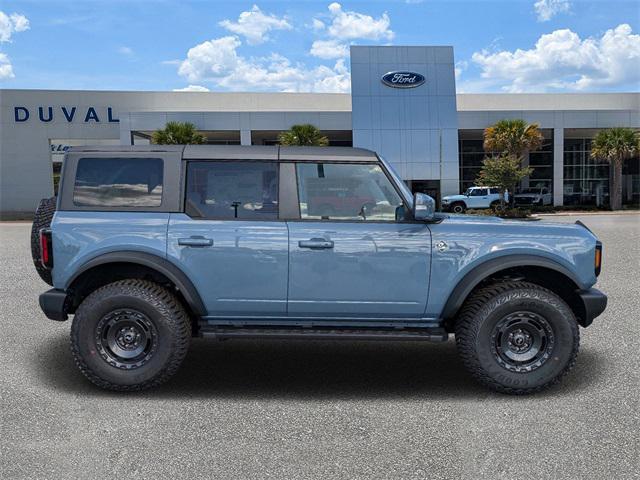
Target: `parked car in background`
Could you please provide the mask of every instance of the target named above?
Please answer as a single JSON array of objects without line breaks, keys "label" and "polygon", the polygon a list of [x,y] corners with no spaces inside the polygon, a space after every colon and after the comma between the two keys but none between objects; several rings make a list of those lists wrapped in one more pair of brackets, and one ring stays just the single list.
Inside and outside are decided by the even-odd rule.
[{"label": "parked car in background", "polygon": [[[450,211],[454,213],[463,213],[468,209],[484,209],[496,207],[500,202],[500,198],[499,189],[495,187],[470,187],[462,195],[450,195],[442,198],[442,209],[445,211]],[[509,200],[508,191],[505,195],[505,201]]]},{"label": "parked car in background", "polygon": [[529,187],[527,188],[522,188],[518,193],[514,194],[514,201],[516,205],[536,205],[540,206],[552,204],[552,195],[546,187]]}]

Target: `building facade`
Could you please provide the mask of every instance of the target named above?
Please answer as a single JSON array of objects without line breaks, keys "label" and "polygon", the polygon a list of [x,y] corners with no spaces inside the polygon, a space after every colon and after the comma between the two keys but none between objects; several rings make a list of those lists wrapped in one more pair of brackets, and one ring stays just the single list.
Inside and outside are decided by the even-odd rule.
[{"label": "building facade", "polygon": [[[167,92],[56,91],[52,90],[0,90],[0,212],[4,217],[19,216],[33,211],[40,198],[53,195],[55,179],[66,148],[76,145],[147,144],[154,130],[164,127],[168,121],[192,122],[211,144],[275,144],[280,132],[300,123],[311,123],[321,129],[332,145],[361,147],[375,150],[389,160],[414,191],[422,191],[437,197],[462,191],[473,184],[485,155],[482,149],[482,130],[501,119],[520,118],[539,125],[545,138],[543,147],[523,160],[535,169],[522,186],[545,186],[552,192],[554,205],[608,204],[609,165],[593,161],[589,154],[591,140],[600,129],[622,126],[640,129],[640,93],[580,94],[456,94],[453,47],[386,47],[351,47],[352,94]],[[640,194],[639,158],[625,163],[623,171],[623,203],[638,205]]]}]

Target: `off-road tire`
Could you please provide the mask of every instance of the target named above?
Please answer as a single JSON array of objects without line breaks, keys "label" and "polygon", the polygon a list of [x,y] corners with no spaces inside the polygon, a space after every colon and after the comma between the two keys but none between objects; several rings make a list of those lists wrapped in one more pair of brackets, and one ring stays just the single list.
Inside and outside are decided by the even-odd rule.
[{"label": "off-road tire", "polygon": [[[111,283],[92,292],[78,307],[71,328],[71,350],[76,364],[82,373],[94,384],[105,389],[119,391],[137,391],[159,386],[175,374],[187,353],[191,337],[191,321],[181,302],[167,289],[153,282],[135,279],[129,279]],[[147,362],[134,368],[116,367],[100,346],[98,328],[103,319],[117,311],[128,310],[140,312],[152,323],[156,333],[155,349]]]},{"label": "off-road tire", "polygon": [[[450,208],[453,213],[462,214],[466,211],[466,204],[463,202],[456,202],[452,204]],[[459,211],[455,210],[459,209]]]},{"label": "off-road tire", "polygon": [[33,262],[36,270],[41,279],[50,285],[53,285],[51,271],[43,266],[41,262],[40,235],[40,229],[49,228],[56,209],[56,196],[50,198],[42,199],[37,207],[32,225],[31,234],[31,250]]},{"label": "off-road tire", "polygon": [[[538,392],[558,383],[575,365],[579,347],[579,333],[577,321],[570,307],[559,297],[549,290],[533,283],[521,281],[504,281],[484,287],[472,294],[463,306],[455,324],[455,335],[457,348],[464,365],[475,379],[486,387],[502,393],[520,395]],[[532,371],[522,372],[512,371],[500,364],[494,351],[492,332],[507,315],[521,311],[531,312],[542,316],[553,331],[553,345],[550,354],[544,363]]]}]

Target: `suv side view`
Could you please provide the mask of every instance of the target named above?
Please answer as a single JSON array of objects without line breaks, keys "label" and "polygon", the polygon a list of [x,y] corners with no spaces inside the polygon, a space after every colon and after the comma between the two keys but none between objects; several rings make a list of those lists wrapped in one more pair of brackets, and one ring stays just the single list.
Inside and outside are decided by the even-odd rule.
[{"label": "suv side view", "polygon": [[32,249],[39,274],[54,287],[40,296],[40,305],[48,318],[61,321],[72,315],[71,352],[81,372],[99,387],[121,391],[140,390],[162,384],[178,370],[193,336],[221,339],[254,338],[446,341],[452,332],[464,364],[479,382],[502,393],[521,394],[535,392],[558,382],[575,364],[579,341],[579,326],[586,327],[606,308],[606,296],[594,288],[601,267],[602,245],[584,225],[547,224],[434,213],[434,199],[420,193],[413,195],[387,162],[371,151],[351,148],[201,146],[74,147],[66,153],[58,198],[43,201],[35,216]]},{"label": "suv side view", "polygon": [[[451,195],[442,197],[442,204],[443,210],[459,214],[463,213],[468,209],[485,209],[497,207],[500,203],[500,198],[499,189],[495,187],[470,187],[462,195]],[[509,201],[509,195],[507,191],[505,194],[505,201]]]}]

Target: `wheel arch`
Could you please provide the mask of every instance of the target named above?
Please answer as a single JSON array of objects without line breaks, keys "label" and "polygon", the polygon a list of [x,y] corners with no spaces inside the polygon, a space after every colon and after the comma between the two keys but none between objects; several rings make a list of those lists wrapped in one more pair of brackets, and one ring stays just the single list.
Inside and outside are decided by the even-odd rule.
[{"label": "wheel arch", "polygon": [[190,313],[197,316],[206,316],[206,309],[199,293],[192,282],[182,270],[167,260],[157,255],[136,251],[119,251],[100,255],[84,263],[66,283],[65,290],[70,293],[71,301],[69,314],[73,312],[82,299],[97,288],[111,282],[127,278],[134,278],[149,279],[172,286]]},{"label": "wheel arch", "polygon": [[533,255],[509,255],[511,256],[491,259],[475,267],[466,274],[449,295],[441,316],[444,320],[448,330],[453,327],[453,323],[460,309],[468,297],[477,289],[489,283],[506,279],[517,280],[526,280],[544,287],[552,291],[562,298],[571,308],[582,326],[586,326],[584,320],[586,316],[585,307],[577,292],[581,289],[581,282],[569,269],[557,262],[547,258]]}]

